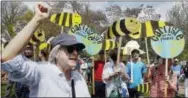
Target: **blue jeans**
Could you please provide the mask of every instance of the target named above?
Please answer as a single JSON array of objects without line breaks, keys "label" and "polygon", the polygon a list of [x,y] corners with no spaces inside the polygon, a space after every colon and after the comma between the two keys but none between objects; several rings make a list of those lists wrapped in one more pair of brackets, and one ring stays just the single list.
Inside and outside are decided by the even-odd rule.
[{"label": "blue jeans", "polygon": [[16,83],[15,90],[16,88],[16,94],[17,98],[29,98],[29,88],[27,86],[23,85],[20,83]]},{"label": "blue jeans", "polygon": [[95,95],[93,97],[101,98],[105,98],[105,83],[104,83],[101,81],[95,81]]}]

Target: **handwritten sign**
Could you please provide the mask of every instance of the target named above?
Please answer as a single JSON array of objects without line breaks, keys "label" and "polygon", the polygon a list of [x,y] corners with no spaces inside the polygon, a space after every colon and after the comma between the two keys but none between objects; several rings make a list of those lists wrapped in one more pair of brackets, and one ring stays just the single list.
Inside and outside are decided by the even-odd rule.
[{"label": "handwritten sign", "polygon": [[185,39],[184,38],[183,33],[180,29],[172,27],[173,26],[165,26],[165,27],[158,29],[155,31],[155,36],[151,38],[151,45],[153,49],[156,53],[162,57],[167,58],[172,58],[177,56],[183,51],[185,43]]},{"label": "handwritten sign", "polygon": [[101,50],[102,46],[103,37],[98,34],[95,32],[90,28],[86,25],[76,25],[70,29],[68,33],[71,35],[75,36],[78,41],[84,43],[85,47],[86,45],[86,50],[88,54],[93,55],[97,54],[100,50]]}]

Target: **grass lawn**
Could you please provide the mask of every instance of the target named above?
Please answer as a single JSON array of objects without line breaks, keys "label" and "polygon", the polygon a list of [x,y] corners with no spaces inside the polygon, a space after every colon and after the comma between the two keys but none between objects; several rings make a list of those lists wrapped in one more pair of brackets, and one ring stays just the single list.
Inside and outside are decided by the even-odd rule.
[{"label": "grass lawn", "polygon": [[4,97],[5,95],[6,88],[6,84],[2,84],[1,82],[1,97]]},{"label": "grass lawn", "polygon": [[[5,97],[6,89],[6,83],[1,83],[1,97]],[[15,86],[13,86],[11,93],[11,97],[14,98],[15,97],[14,94],[15,94],[14,90]]]}]

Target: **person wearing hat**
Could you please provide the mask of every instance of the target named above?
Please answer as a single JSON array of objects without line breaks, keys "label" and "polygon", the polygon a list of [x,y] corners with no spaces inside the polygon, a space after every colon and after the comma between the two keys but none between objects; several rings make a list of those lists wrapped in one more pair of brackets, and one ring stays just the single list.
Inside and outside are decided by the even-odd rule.
[{"label": "person wearing hat", "polygon": [[[128,88],[129,94],[131,98],[136,97],[140,97],[138,96],[144,95],[142,93],[136,90],[136,88],[139,84],[143,84],[143,77],[146,72],[147,72],[147,68],[145,64],[141,61],[139,61],[140,49],[136,49],[136,48],[132,50],[131,53],[132,59],[131,61],[127,63],[127,67],[126,71],[130,78],[132,73],[132,82],[131,80],[128,84]],[[134,70],[132,71],[131,69],[132,69]],[[132,68],[130,67],[134,67]]]},{"label": "person wearing hat", "polygon": [[[74,70],[74,69],[76,65],[76,61],[78,57],[80,52],[85,48],[84,44],[77,42],[77,40],[73,36],[65,34],[61,34],[57,36],[51,41],[52,47],[52,49],[49,55],[49,61],[47,62],[38,63],[33,61],[26,61],[21,54],[20,56],[19,53],[24,46],[25,45],[29,42],[29,39],[39,24],[41,20],[45,19],[49,16],[49,12],[51,8],[45,3],[38,3],[35,7],[35,14],[32,20],[13,38],[10,42],[5,49],[5,51],[3,51],[1,60],[2,62],[1,68],[5,71],[9,73],[10,79],[13,81],[20,82],[25,85],[29,86],[30,92],[30,97],[74,97],[72,98],[79,97],[90,97],[89,91],[88,90],[87,85],[83,77],[79,72]],[[10,51],[14,50],[14,52]]]},{"label": "person wearing hat", "polygon": [[177,89],[176,96],[178,94],[179,88],[179,78],[181,73],[182,67],[182,66],[178,64],[179,60],[176,58],[174,61],[174,63],[171,67],[171,69],[173,72],[177,74]]}]

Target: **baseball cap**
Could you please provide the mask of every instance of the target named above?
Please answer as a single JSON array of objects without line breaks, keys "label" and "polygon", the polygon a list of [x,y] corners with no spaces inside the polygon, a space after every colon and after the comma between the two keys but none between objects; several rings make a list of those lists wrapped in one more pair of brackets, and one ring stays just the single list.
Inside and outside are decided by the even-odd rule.
[{"label": "baseball cap", "polygon": [[74,36],[63,33],[61,34],[60,34],[54,38],[53,39],[51,42],[52,49],[54,46],[55,48],[55,46],[60,44],[62,46],[71,46],[75,45],[77,49],[81,50],[85,48],[85,45],[82,43],[78,42]]}]

